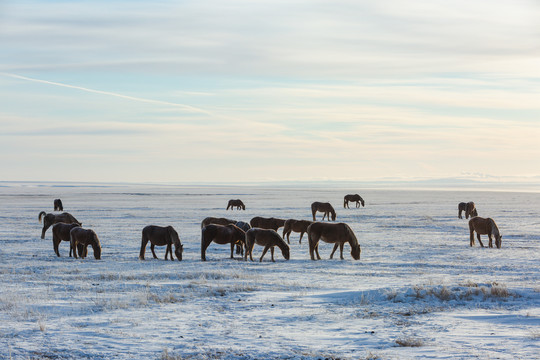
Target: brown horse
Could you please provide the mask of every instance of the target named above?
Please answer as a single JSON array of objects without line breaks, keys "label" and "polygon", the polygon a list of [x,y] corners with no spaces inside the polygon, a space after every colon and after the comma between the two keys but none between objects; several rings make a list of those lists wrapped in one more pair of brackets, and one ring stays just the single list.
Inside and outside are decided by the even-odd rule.
[{"label": "brown horse", "polygon": [[53,203],[54,205],[54,211],[63,211],[63,205],[61,199],[55,199]]},{"label": "brown horse", "polygon": [[502,237],[496,224],[494,220],[490,218],[474,217],[469,221],[470,239],[470,245],[471,247],[475,244],[474,235],[475,230],[476,231],[478,240],[482,248],[484,246],[481,240],[480,235],[488,235],[489,241],[489,247],[492,248],[493,247],[492,238],[492,234],[495,238],[496,247],[500,249],[502,244]]},{"label": "brown horse", "polygon": [[250,224],[252,228],[272,229],[276,231],[285,224],[285,220],[284,219],[274,218],[255,217],[250,220]]},{"label": "brown horse", "polygon": [[303,235],[307,232],[307,228],[312,224],[312,221],[302,220],[289,219],[285,221],[284,225],[283,234],[283,238],[287,237],[287,243],[290,244],[290,240],[289,239],[291,232],[295,232],[300,233],[300,237],[299,241],[300,245]]},{"label": "brown horse", "polygon": [[233,224],[225,225],[210,224],[202,229],[201,240],[201,259],[206,262],[206,258],[205,254],[206,250],[212,241],[218,244],[226,244],[230,243],[231,249],[231,253],[230,257],[233,258],[234,244],[240,244],[243,246],[245,242],[245,232]]},{"label": "brown horse", "polygon": [[57,214],[57,215],[50,213],[47,214],[44,210],[39,213],[38,219],[41,224],[43,218],[43,227],[42,232],[41,239],[44,239],[46,230],[52,225],[60,222],[69,224],[73,223],[78,224],[80,227],[82,224],[74,218],[71,214],[67,213]]},{"label": "brown horse", "polygon": [[458,204],[458,218],[462,219],[462,214],[463,210],[465,213],[465,217],[467,220],[469,216],[473,217],[478,216],[477,210],[476,210],[474,202],[470,202],[466,203],[462,202]]},{"label": "brown horse", "polygon": [[74,227],[70,232],[70,239],[74,257],[77,258],[77,251],[80,243],[84,248],[84,252],[78,254],[82,257],[80,258],[85,258],[87,254],[87,249],[88,245],[91,245],[93,249],[95,259],[100,260],[101,258],[101,245],[96,233],[90,229],[84,229],[80,227]]},{"label": "brown horse", "polygon": [[[78,227],[78,224],[73,224],[57,223],[52,227],[53,243],[53,247],[55,252],[58,257],[60,257],[59,249],[59,245],[61,241],[66,241],[70,243],[70,249],[69,256],[72,257],[72,251],[70,237],[70,232],[74,227]],[[79,249],[80,254],[84,250],[81,245]]]},{"label": "brown horse", "polygon": [[253,261],[252,252],[253,252],[254,244],[264,246],[264,249],[260,258],[261,263],[263,258],[269,249],[271,250],[271,258],[272,262],[275,262],[274,257],[274,247],[277,246],[281,249],[283,257],[288,261],[290,257],[290,249],[281,236],[274,230],[270,229],[253,228],[248,230],[245,237],[246,239],[246,250],[244,258],[246,261],[249,253],[250,260]]},{"label": "brown horse", "polygon": [[201,229],[205,227],[210,224],[225,225],[234,224],[238,221],[225,218],[206,217],[201,223]]},{"label": "brown horse", "polygon": [[144,260],[146,246],[150,240],[151,246],[150,246],[154,259],[158,259],[154,250],[154,246],[166,246],[165,260],[167,260],[168,253],[172,262],[174,260],[172,250],[173,243],[175,247],[175,254],[178,260],[182,261],[183,246],[180,241],[178,234],[175,229],[171,226],[164,227],[152,225],[148,225],[142,229],[142,239],[139,259]]},{"label": "brown horse", "polygon": [[344,196],[344,208],[349,208],[349,202],[356,202],[356,208],[360,208],[360,203],[363,208],[365,205],[364,201],[360,195],[358,194],[349,194]]},{"label": "brown horse", "polygon": [[340,257],[343,261],[343,251],[344,243],[347,242],[351,245],[351,256],[356,260],[360,260],[361,249],[356,237],[351,228],[345,223],[330,223],[315,222],[308,227],[308,232],[309,248],[311,259],[316,261],[315,256],[316,254],[317,260],[321,260],[318,250],[319,239],[329,243],[335,243],[334,248],[329,258],[332,259],[335,252],[338,246],[340,247]]},{"label": "brown horse", "polygon": [[330,203],[314,202],[311,204],[311,208],[313,217],[313,221],[317,221],[315,215],[317,211],[325,213],[324,214],[322,219],[323,221],[326,216],[329,222],[330,220],[330,213],[332,216],[332,221],[335,221],[336,217],[336,214],[334,209]]},{"label": "brown horse", "polygon": [[229,210],[230,207],[232,211],[236,206],[236,209],[241,210],[239,209],[245,210],[245,206],[243,202],[239,199],[231,199],[233,200],[229,200],[226,210]]}]

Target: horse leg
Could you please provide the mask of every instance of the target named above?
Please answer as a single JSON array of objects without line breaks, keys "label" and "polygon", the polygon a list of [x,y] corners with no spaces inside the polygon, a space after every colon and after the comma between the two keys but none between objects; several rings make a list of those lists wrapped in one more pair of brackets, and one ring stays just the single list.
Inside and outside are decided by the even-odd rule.
[{"label": "horse leg", "polygon": [[231,241],[230,247],[231,251],[230,254],[230,258],[233,259],[234,257],[234,250],[235,244],[232,242]]},{"label": "horse leg", "polygon": [[301,244],[301,241],[303,236],[305,232],[302,232],[300,233],[299,244]]},{"label": "horse leg", "polygon": [[321,259],[318,249],[319,243],[318,241],[315,247],[315,251],[317,258],[317,260],[321,260]]},{"label": "horse leg", "polygon": [[474,238],[474,229],[471,223],[469,223],[470,237],[470,245],[471,247],[474,246],[475,241]]},{"label": "horse leg", "polygon": [[477,238],[482,248],[483,246],[484,248],[484,246],[481,240],[480,233],[477,232]]},{"label": "horse leg", "polygon": [[308,232],[308,239],[309,249],[311,260],[315,260],[314,251],[316,241],[318,242],[319,239],[315,240],[313,234],[312,236],[311,232]]},{"label": "horse leg", "polygon": [[201,240],[201,259],[202,261],[206,261],[205,253],[210,243],[210,241],[205,240],[204,237]]},{"label": "horse leg", "polygon": [[140,251],[139,260],[145,260],[145,252],[146,246],[148,242],[148,239],[143,233],[141,243],[141,247]]},{"label": "horse leg", "polygon": [[492,235],[490,234],[488,234],[489,242],[488,246],[490,247],[488,248],[493,248],[492,237]]},{"label": "horse leg", "polygon": [[330,255],[330,259],[333,259],[333,256],[338,247],[338,243],[336,243],[335,242],[334,247]]},{"label": "horse leg", "polygon": [[343,252],[344,246],[344,242],[343,242],[339,244],[340,248],[340,259],[343,260],[344,260]]},{"label": "horse leg", "polygon": [[[263,258],[267,252],[271,247],[268,245],[266,246],[265,247],[260,258],[260,261],[261,263]],[[273,251],[273,246],[272,249]]]},{"label": "horse leg", "polygon": [[[316,216],[315,218],[316,212],[315,208],[314,210],[313,208],[312,211],[313,221],[316,221]],[[43,237],[41,238],[44,238],[44,234]]]},{"label": "horse leg", "polygon": [[150,247],[153,255],[153,258],[156,259],[158,258],[156,254],[154,249],[155,247],[155,246],[152,242]]},{"label": "horse leg", "polygon": [[290,237],[291,231],[287,231],[289,232],[286,232],[287,242],[289,245],[290,243]]},{"label": "horse leg", "polygon": [[174,260],[172,254],[172,244],[168,243],[166,247],[165,260],[167,260],[168,253],[169,255],[170,253],[170,257],[173,262]]},{"label": "horse leg", "polygon": [[[60,239],[56,238],[53,235],[53,247],[55,252],[58,257],[60,257],[59,250],[59,245],[61,241]],[[70,257],[71,255],[71,248],[70,250]]]}]

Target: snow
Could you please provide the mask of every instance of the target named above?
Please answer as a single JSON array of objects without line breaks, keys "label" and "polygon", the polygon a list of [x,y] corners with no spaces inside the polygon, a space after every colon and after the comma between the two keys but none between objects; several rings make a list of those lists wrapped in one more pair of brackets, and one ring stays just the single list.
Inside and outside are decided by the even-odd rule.
[{"label": "snow", "polygon": [[[519,192],[373,190],[246,186],[239,187],[73,184],[69,186],[8,183],[0,187],[0,200],[4,210],[0,217],[0,359],[244,359],[336,359],[532,359],[539,358],[540,320],[540,194]],[[200,221],[209,215],[247,221],[255,216],[310,219],[310,204],[314,201],[331,201],[337,213],[337,220],[351,225],[362,247],[361,260],[353,261],[348,244],[344,251],[345,260],[328,260],[332,245],[320,243],[321,261],[310,260],[306,235],[300,245],[298,233],[291,234],[291,260],[285,261],[278,250],[273,264],[268,254],[262,263],[229,258],[229,247],[212,244],[208,249],[206,263],[200,260]],[[54,198],[62,198],[64,209],[97,233],[103,246],[102,260],[94,260],[91,248],[87,260],[69,258],[69,243],[60,243],[60,259],[53,252],[51,229],[47,231],[45,240],[40,240],[41,226],[37,218],[40,211],[52,212]],[[150,224],[175,226],[184,245],[184,261],[163,261],[164,247],[155,247],[160,260],[152,259],[148,248],[145,262],[138,260],[142,227]],[[457,218],[457,203],[474,200],[480,215],[494,218],[503,236],[502,249],[470,247],[467,220]],[[366,208],[342,209],[343,195],[358,192],[366,201]],[[246,204],[246,211],[225,211],[228,200],[239,198]],[[254,259],[261,255],[262,247],[255,246]]]}]

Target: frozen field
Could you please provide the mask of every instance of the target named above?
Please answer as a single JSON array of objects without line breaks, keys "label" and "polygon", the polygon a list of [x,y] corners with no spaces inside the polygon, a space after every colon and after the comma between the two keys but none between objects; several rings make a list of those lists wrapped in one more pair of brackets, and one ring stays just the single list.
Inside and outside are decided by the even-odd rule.
[{"label": "frozen field", "polygon": [[[0,216],[0,359],[327,359],[534,359],[540,356],[540,193],[375,190],[310,188],[127,186],[42,186],[6,183],[0,186],[0,202],[4,211]],[[320,243],[321,261],[310,261],[306,236],[299,245],[297,233],[291,234],[291,260],[285,261],[277,249],[275,263],[270,262],[269,253],[262,263],[228,259],[229,246],[209,245],[206,263],[200,260],[200,221],[209,215],[247,221],[256,216],[309,219],[312,201],[329,201],[335,206],[338,221],[348,223],[355,232],[362,248],[361,260],[353,261],[346,244],[344,260],[328,260],[332,245]],[[87,260],[68,258],[69,244],[61,242],[59,259],[53,252],[51,229],[42,241],[38,212],[52,212],[54,198],[62,198],[64,209],[99,235],[103,249],[102,260],[95,261],[90,248]],[[467,220],[457,218],[457,203],[474,200],[480,216],[495,218],[503,237],[502,250],[469,246]],[[184,245],[184,261],[163,261],[165,249],[157,246],[158,261],[153,259],[148,247],[145,261],[138,260],[142,227],[150,224],[175,226]],[[366,208],[343,210],[343,195],[358,192],[366,201]],[[242,198],[247,211],[225,211],[228,199]],[[260,256],[262,248],[255,246],[254,257]]]}]

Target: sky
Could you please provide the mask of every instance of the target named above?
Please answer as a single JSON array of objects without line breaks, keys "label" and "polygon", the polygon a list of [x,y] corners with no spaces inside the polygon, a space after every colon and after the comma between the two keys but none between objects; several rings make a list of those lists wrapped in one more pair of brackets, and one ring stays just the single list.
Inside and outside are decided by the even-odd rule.
[{"label": "sky", "polygon": [[219,183],[271,181],[375,181],[386,179],[478,178],[483,179],[533,178],[540,176],[540,2],[517,0],[458,0],[218,1],[14,1],[0,1],[0,181],[57,181]]}]

